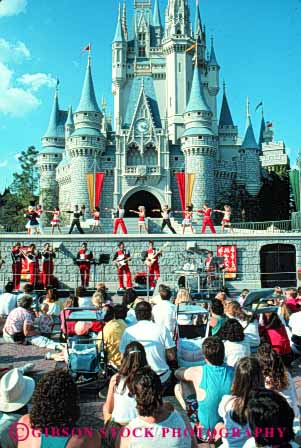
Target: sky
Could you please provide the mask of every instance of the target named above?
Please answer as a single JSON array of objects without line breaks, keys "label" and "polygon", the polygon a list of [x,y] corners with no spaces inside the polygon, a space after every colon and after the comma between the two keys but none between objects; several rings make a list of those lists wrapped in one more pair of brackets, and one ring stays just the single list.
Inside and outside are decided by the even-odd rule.
[{"label": "sky", "polygon": [[[11,174],[18,169],[18,154],[32,144],[41,149],[41,138],[46,130],[52,104],[56,78],[59,78],[59,102],[62,110],[71,105],[76,108],[79,101],[87,59],[87,54],[81,54],[81,50],[90,42],[92,46],[92,68],[96,93],[100,104],[102,96],[106,98],[108,111],[112,111],[111,80],[111,45],[114,34],[118,9],[118,0],[0,0],[0,193],[11,181]],[[244,134],[246,95],[250,98],[253,125],[257,136],[261,117],[260,112],[255,113],[255,106],[263,100],[265,120],[272,122],[275,132],[275,140],[284,140],[293,166],[301,144],[300,130],[301,108],[301,54],[301,0],[199,0],[202,21],[206,26],[208,38],[214,35],[216,56],[221,67],[220,79],[226,81],[228,98],[234,122],[239,128],[240,135]],[[127,0],[129,27],[131,20],[134,0]],[[163,21],[167,0],[159,0]],[[194,20],[195,0],[190,0],[192,20]],[[222,88],[218,99],[220,107]]]}]

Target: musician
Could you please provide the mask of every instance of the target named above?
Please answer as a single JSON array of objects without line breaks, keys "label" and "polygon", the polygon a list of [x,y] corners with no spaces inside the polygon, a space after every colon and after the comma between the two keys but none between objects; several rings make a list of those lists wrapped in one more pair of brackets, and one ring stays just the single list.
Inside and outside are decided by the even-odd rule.
[{"label": "musician", "polygon": [[116,234],[118,230],[119,224],[121,227],[121,229],[124,234],[128,234],[127,229],[123,217],[124,219],[125,210],[122,206],[119,202],[117,210],[113,208],[114,209],[105,208],[105,210],[113,211],[112,212],[112,213],[114,221],[113,234]]},{"label": "musician", "polygon": [[21,277],[22,269],[22,259],[25,259],[24,255],[21,250],[21,245],[18,241],[13,247],[11,251],[12,264],[13,284],[13,289],[15,290],[19,290],[20,288]]},{"label": "musician", "polygon": [[159,257],[162,255],[160,251],[157,251],[154,245],[153,241],[148,241],[147,257],[145,261],[145,263],[148,267],[149,277],[149,286],[152,291],[155,287],[155,277],[157,282],[160,277]]},{"label": "musician", "polygon": [[88,243],[84,242],[81,247],[77,254],[76,261],[79,267],[80,274],[81,280],[81,284],[83,288],[87,288],[89,286],[90,274],[91,265],[94,261],[93,254],[90,250],[87,249],[87,244]]},{"label": "musician", "polygon": [[169,228],[173,234],[176,234],[176,232],[171,223],[170,216],[171,210],[168,205],[164,205],[162,209],[154,209],[151,211],[156,212],[160,212],[161,215],[163,219],[162,220],[161,231],[162,233],[166,225]]},{"label": "musician", "polygon": [[30,275],[30,280],[29,282],[35,289],[38,282],[39,272],[39,259],[41,258],[41,254],[39,252],[36,248],[36,245],[32,243],[33,244],[30,244],[28,249],[26,253],[26,257],[28,264]]},{"label": "musician", "polygon": [[211,286],[214,279],[214,274],[216,270],[216,265],[213,261],[213,253],[212,251],[208,251],[208,255],[206,259],[205,260],[205,265],[204,269],[207,274],[207,282],[206,282],[208,286]]},{"label": "musician", "polygon": [[132,278],[130,269],[128,264],[130,257],[130,253],[128,249],[125,249],[125,246],[123,242],[118,243],[118,249],[115,253],[113,259],[113,260],[118,268],[118,273],[119,289],[124,290],[124,273],[126,276],[126,287],[128,288],[132,288]]},{"label": "musician", "polygon": [[54,259],[56,255],[52,248],[51,248],[49,243],[45,243],[44,246],[42,253],[42,280],[45,290],[48,285],[53,285]]},{"label": "musician", "polygon": [[80,219],[83,215],[83,207],[80,211],[78,205],[75,205],[74,210],[72,211],[69,210],[64,212],[68,213],[72,213],[73,215],[73,219],[68,233],[70,234],[72,233],[75,226],[76,226],[79,232],[79,233],[83,234],[84,232],[81,226]]}]

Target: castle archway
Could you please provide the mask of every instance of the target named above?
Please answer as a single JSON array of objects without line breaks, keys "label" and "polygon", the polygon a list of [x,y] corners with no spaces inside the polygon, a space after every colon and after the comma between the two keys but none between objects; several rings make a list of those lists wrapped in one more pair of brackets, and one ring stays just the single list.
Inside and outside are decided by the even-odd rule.
[{"label": "castle archway", "polygon": [[161,217],[160,213],[151,211],[154,209],[161,209],[161,205],[159,201],[156,196],[152,193],[148,191],[144,190],[138,190],[129,196],[124,198],[123,205],[125,209],[125,217],[137,217],[137,215],[133,213],[129,212],[130,209],[137,210],[139,206],[143,205],[146,209],[146,216],[156,218]]}]

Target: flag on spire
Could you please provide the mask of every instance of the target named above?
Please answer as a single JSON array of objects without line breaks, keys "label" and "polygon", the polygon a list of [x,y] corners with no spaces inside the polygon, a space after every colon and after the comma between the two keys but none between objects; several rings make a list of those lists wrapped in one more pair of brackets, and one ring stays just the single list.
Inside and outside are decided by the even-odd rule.
[{"label": "flag on spire", "polygon": [[262,101],[256,106],[255,111],[255,112],[261,107],[263,106],[263,102]]},{"label": "flag on spire", "polygon": [[86,51],[91,52],[91,44],[90,43],[84,47],[81,52],[81,54]]},{"label": "flag on spire", "polygon": [[267,123],[266,121],[266,127],[268,128],[272,128],[273,126],[272,122],[268,121]]},{"label": "flag on spire", "polygon": [[189,52],[196,48],[196,47],[197,46],[195,42],[193,45],[185,50],[185,52]]}]

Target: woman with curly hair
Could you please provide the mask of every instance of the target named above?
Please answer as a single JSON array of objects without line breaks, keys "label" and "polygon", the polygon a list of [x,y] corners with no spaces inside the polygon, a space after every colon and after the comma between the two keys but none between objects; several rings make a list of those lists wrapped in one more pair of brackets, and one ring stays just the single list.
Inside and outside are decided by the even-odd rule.
[{"label": "woman with curly hair", "polygon": [[[131,393],[136,397],[138,416],[131,421],[126,427],[132,435],[135,430],[135,435],[121,438],[120,448],[152,448],[155,446],[157,448],[197,448],[196,440],[189,422],[177,412],[171,404],[163,402],[162,395],[162,388],[159,376],[149,367],[143,367],[136,371],[129,388]],[[152,436],[147,436],[150,432]]]},{"label": "woman with curly hair", "polygon": [[223,341],[225,349],[225,358],[224,360],[227,365],[234,367],[237,362],[242,358],[250,355],[250,346],[244,335],[244,330],[241,324],[235,319],[227,319],[217,334]]},{"label": "woman with curly hair", "polygon": [[300,420],[300,414],[296,390],[294,382],[290,374],[284,365],[279,354],[274,351],[268,343],[264,343],[258,348],[257,356],[265,381],[265,386],[267,389],[271,389],[277,392],[283,396],[294,411],[296,419]]},{"label": "woman with curly hair", "polygon": [[[254,357],[246,357],[239,360],[236,366],[233,383],[231,390],[231,395],[224,395],[219,405],[218,412],[223,419],[224,423],[222,424],[218,424],[216,428],[219,435],[221,432],[222,428],[225,428],[228,435],[223,438],[223,447],[239,448],[247,441],[248,436],[246,431],[248,427],[247,422],[247,415],[246,411],[249,398],[251,391],[255,388],[264,387],[264,378],[262,374],[258,360]],[[235,431],[236,437],[231,436],[234,432],[234,428],[240,429]]]},{"label": "woman with curly hair", "polygon": [[255,349],[259,346],[260,342],[259,329],[259,324],[256,316],[250,317],[243,311],[240,305],[237,301],[231,301],[226,304],[225,309],[225,314],[230,318],[236,319],[242,326],[244,330],[244,334],[246,339],[249,343],[251,348]]},{"label": "woman with curly hair", "polygon": [[28,428],[28,436],[23,440],[18,442],[18,448],[78,448],[97,448],[101,447],[101,439],[99,433],[83,434],[83,430],[75,428],[80,416],[79,398],[76,385],[70,374],[66,370],[57,369],[44,375],[37,385],[33,395],[31,411],[18,421]]}]

